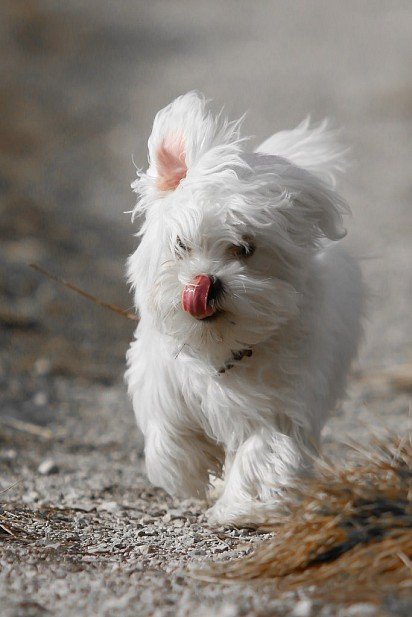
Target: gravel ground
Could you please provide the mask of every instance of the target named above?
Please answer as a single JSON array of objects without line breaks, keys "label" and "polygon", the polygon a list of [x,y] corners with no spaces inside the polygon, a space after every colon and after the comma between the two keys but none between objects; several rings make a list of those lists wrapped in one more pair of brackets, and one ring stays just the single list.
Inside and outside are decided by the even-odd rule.
[{"label": "gravel ground", "polygon": [[343,139],[353,146],[354,163],[342,188],[354,211],[349,242],[360,255],[371,294],[365,342],[351,380],[347,402],[324,431],[327,455],[340,461],[347,452],[342,443],[347,436],[366,441],[371,429],[387,426],[403,436],[408,429],[410,396],[391,376],[412,363],[410,307],[412,303],[411,240],[412,47],[411,42],[412,12],[409,1],[326,1],[269,2],[169,0],[103,2],[99,0],[3,1],[0,35],[2,85],[0,145],[0,490],[19,483],[0,495],[0,604],[2,617],[57,615],[215,616],[410,615],[412,604],[405,595],[380,598],[372,605],[351,597],[345,606],[315,599],[310,589],[281,595],[270,582],[223,585],[202,583],[187,574],[187,565],[230,558],[248,551],[266,536],[250,530],[210,529],[204,520],[205,502],[174,501],[145,481],[141,456],[142,447],[122,381],[125,351],[134,325],[60,289],[26,266],[34,260],[102,298],[128,308],[131,303],[124,281],[124,262],[135,242],[127,214],[132,202],[129,185],[134,173],[131,154],[138,165],[144,163],[146,142],[154,112],[180,93],[198,87],[235,117],[250,109],[244,128],[258,140],[279,129],[294,125],[310,112],[315,119],[328,115],[344,128]]}]

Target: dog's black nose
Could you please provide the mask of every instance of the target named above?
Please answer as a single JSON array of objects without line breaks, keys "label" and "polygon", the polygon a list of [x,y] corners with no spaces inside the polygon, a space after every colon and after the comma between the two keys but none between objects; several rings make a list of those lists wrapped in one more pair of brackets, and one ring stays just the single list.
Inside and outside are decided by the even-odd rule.
[{"label": "dog's black nose", "polygon": [[213,275],[208,275],[211,282],[207,298],[207,305],[213,304],[219,299],[222,294],[224,289],[222,281],[217,277]]}]

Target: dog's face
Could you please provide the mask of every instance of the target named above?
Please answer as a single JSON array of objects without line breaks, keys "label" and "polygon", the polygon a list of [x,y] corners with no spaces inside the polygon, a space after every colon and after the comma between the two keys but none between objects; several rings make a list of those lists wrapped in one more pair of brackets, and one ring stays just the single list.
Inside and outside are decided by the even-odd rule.
[{"label": "dog's face", "polygon": [[273,242],[268,241],[268,229],[262,230],[243,220],[217,195],[213,184],[198,191],[190,191],[186,204],[181,198],[176,205],[172,204],[161,229],[157,228],[154,238],[149,231],[139,247],[141,251],[149,251],[156,262],[144,293],[147,307],[158,329],[174,338],[178,350],[185,346],[195,352],[220,361],[231,356],[231,352],[245,349],[267,338],[296,311],[298,295],[290,283],[279,278],[280,269]]},{"label": "dog's face", "polygon": [[316,215],[315,209],[298,201],[292,206],[291,193],[302,194],[302,181],[309,192],[308,201],[314,201],[312,193],[318,187],[310,175],[296,176],[296,170],[287,177],[286,170],[293,167],[286,161],[273,157],[245,156],[242,151],[236,124],[221,124],[204,113],[204,101],[191,94],[182,97],[157,116],[149,143],[150,168],[134,185],[140,196],[138,207],[146,216],[141,231],[141,243],[129,262],[129,275],[136,292],[136,300],[142,316],[150,319],[154,327],[173,338],[177,354],[184,348],[219,365],[234,352],[243,350],[269,338],[287,321],[295,316],[299,308],[301,278],[308,255],[314,248],[321,227],[320,216],[325,217],[324,226],[331,222],[322,210]]}]

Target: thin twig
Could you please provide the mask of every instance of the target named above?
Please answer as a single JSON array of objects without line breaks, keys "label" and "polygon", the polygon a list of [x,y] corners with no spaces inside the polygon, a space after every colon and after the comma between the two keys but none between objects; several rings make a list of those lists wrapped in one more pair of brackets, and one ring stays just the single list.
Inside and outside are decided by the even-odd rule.
[{"label": "thin twig", "polygon": [[8,526],[2,523],[0,523],[0,529],[1,529],[6,533],[10,535],[15,538],[16,536],[11,530]]},{"label": "thin twig", "polygon": [[33,263],[28,265],[33,269],[54,281],[77,293],[92,302],[104,308],[110,309],[114,312],[135,322],[139,321],[139,317],[135,314],[120,307],[114,304],[105,302],[91,294],[81,289],[72,283],[47,271],[37,264]]},{"label": "thin twig", "polygon": [[17,485],[21,483],[22,481],[23,480],[18,480],[4,489],[3,488],[0,492],[0,496],[1,495],[5,493],[13,488]]},{"label": "thin twig", "polygon": [[48,440],[53,438],[53,433],[51,430],[32,423],[19,420],[14,418],[5,417],[0,419],[0,423],[5,424],[5,425],[17,430],[41,437]]}]

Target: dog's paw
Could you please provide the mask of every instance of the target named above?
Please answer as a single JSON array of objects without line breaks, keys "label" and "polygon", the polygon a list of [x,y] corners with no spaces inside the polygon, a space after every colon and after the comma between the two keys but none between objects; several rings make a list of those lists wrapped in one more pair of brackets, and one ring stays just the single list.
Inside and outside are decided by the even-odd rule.
[{"label": "dog's paw", "polygon": [[240,514],[234,509],[226,505],[221,504],[217,503],[206,511],[206,515],[208,520],[208,523],[213,526],[232,526],[236,527],[241,526],[240,521]]},{"label": "dog's paw", "polygon": [[217,501],[222,495],[224,491],[225,485],[223,478],[209,477],[209,488],[207,496],[210,501]]},{"label": "dog's paw", "polygon": [[245,527],[253,529],[272,520],[278,511],[278,505],[276,502],[270,503],[264,503],[253,500],[249,501],[235,502],[227,502],[219,500],[206,512],[209,524],[216,526]]}]

